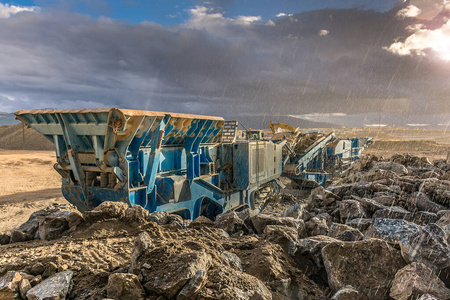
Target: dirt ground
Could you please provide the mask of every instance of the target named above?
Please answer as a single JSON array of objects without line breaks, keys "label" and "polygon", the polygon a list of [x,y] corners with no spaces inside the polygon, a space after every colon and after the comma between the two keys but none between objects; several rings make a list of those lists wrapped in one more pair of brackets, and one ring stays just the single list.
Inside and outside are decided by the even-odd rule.
[{"label": "dirt ground", "polygon": [[60,175],[53,168],[56,158],[54,151],[0,150],[0,232],[4,232],[9,230],[15,228],[26,221],[32,212],[48,206],[53,203],[67,203],[61,193],[61,182]]}]

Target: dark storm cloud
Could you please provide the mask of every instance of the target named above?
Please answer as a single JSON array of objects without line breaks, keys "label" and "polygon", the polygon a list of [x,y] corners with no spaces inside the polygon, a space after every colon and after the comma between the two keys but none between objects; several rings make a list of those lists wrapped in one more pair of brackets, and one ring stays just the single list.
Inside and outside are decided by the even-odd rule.
[{"label": "dark storm cloud", "polygon": [[191,10],[191,18],[186,24],[169,27],[147,22],[134,25],[126,24],[104,18],[94,19],[81,15],[43,11],[36,13],[21,13],[0,21],[0,110],[12,111],[21,108],[107,107],[111,106],[219,115],[254,114],[300,114],[322,112],[362,113],[385,111],[400,113],[429,112],[450,112],[447,102],[450,68],[428,57],[400,57],[385,50],[397,37],[409,35],[405,28],[413,21],[409,19],[398,20],[395,10],[383,13],[359,9],[336,10],[329,9],[298,14],[271,22],[249,18],[229,19],[204,8]]}]

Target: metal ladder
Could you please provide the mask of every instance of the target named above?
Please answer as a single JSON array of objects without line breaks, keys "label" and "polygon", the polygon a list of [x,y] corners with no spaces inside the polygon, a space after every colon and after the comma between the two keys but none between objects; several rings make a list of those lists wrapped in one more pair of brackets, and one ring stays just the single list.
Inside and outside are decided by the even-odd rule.
[{"label": "metal ladder", "polygon": [[235,142],[237,137],[238,121],[234,120],[230,121],[225,121],[224,124],[222,135],[222,143],[233,143]]}]

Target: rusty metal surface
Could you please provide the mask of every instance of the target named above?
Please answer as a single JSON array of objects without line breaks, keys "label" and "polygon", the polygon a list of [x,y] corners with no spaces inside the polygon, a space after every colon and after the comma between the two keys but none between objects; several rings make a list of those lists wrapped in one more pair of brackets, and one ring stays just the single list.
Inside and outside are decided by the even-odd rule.
[{"label": "rusty metal surface", "polygon": [[60,113],[93,113],[110,112],[111,110],[115,110],[119,111],[125,115],[130,116],[162,116],[169,115],[176,118],[198,119],[219,120],[225,120],[221,117],[201,115],[187,114],[167,112],[152,111],[138,110],[125,109],[115,108],[95,108],[91,109],[59,109],[37,110],[19,110],[14,113],[16,116],[26,114],[37,114]]}]

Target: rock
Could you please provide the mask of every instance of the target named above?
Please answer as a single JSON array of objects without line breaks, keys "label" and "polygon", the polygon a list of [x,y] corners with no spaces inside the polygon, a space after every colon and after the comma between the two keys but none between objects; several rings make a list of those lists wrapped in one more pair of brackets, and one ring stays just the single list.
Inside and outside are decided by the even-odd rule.
[{"label": "rock", "polygon": [[[283,249],[287,250],[290,242],[296,241],[299,237],[298,231],[295,228],[277,225],[268,225],[264,230],[264,240],[280,245]],[[306,237],[306,232],[300,237],[302,238]]]},{"label": "rock", "polygon": [[151,238],[147,232],[143,231],[138,236],[135,240],[134,243],[134,247],[130,260],[130,272],[132,273],[139,272],[138,263],[139,258],[146,252],[149,250],[152,245],[152,241]]},{"label": "rock", "polygon": [[304,205],[302,204],[296,204],[292,206],[288,208],[287,208],[283,214],[283,217],[291,217],[295,219],[301,219],[303,215],[304,207]]},{"label": "rock", "polygon": [[45,270],[42,275],[44,279],[45,278],[46,278],[53,275],[57,273],[58,269],[58,266],[54,263],[53,262],[49,262],[46,267]]},{"label": "rock", "polygon": [[230,266],[231,267],[239,271],[243,271],[243,270],[240,258],[235,254],[228,251],[223,251],[221,254],[223,258],[227,261]]},{"label": "rock", "polygon": [[403,219],[415,223],[419,225],[425,225],[429,223],[433,223],[437,221],[437,215],[433,213],[427,212],[420,212],[412,213],[400,207],[392,207],[376,211],[373,215],[373,218],[380,218],[399,219]]},{"label": "rock", "polygon": [[108,299],[109,298],[116,300],[142,300],[146,297],[145,292],[137,276],[133,274],[125,273],[114,273],[109,276],[107,287],[106,285]]},{"label": "rock", "polygon": [[170,214],[166,217],[168,217],[168,223],[169,227],[174,228],[183,229],[184,227],[184,221],[182,217],[180,215],[176,214]]},{"label": "rock", "polygon": [[329,231],[329,236],[343,241],[355,241],[362,240],[364,236],[363,235],[359,230],[343,224],[334,223],[330,226]]},{"label": "rock", "polygon": [[334,193],[329,190],[326,189],[321,186],[318,186],[318,187],[312,190],[310,194],[306,203],[305,209],[309,211],[314,211],[314,209],[321,207],[326,207],[324,206],[332,205],[338,200],[340,200],[340,197]]},{"label": "rock", "polygon": [[205,226],[207,227],[211,227],[214,226],[214,222],[208,218],[204,216],[200,216],[198,217],[190,223],[188,227],[191,228],[201,228]]},{"label": "rock", "polygon": [[401,241],[405,239],[410,235],[421,231],[422,227],[416,224],[403,220],[397,219],[375,218],[372,224],[366,232],[365,237],[366,239],[371,238],[380,238],[392,244],[400,244]]},{"label": "rock", "polygon": [[218,297],[210,298],[200,296],[199,299],[231,299],[244,300],[248,299],[263,300],[272,300],[272,295],[268,288],[264,285],[262,281],[252,276],[245,273],[235,274],[235,276],[239,276],[240,284],[231,283],[230,285],[226,285],[220,289]]},{"label": "rock", "polygon": [[426,211],[434,213],[436,213],[441,210],[445,209],[445,207],[444,206],[434,202],[430,200],[430,198],[424,193],[418,192],[420,193],[415,194],[412,199],[414,203],[419,211]]},{"label": "rock", "polygon": [[322,256],[328,276],[328,282],[332,291],[336,292],[349,284],[369,299],[386,299],[389,292],[390,283],[394,277],[397,271],[405,265],[399,252],[388,245],[385,241],[377,239],[366,240],[353,242],[336,242],[326,245],[322,250]]},{"label": "rock", "polygon": [[443,228],[450,225],[450,210],[448,210],[440,216],[440,217],[436,223],[439,226]]},{"label": "rock", "polygon": [[389,207],[397,205],[396,204],[396,198],[391,196],[375,196],[377,197],[373,197],[372,200],[377,202],[381,204],[382,205]]},{"label": "rock", "polygon": [[[80,219],[82,219],[79,214],[68,211],[57,211],[45,216],[38,216],[37,218],[39,225],[39,236],[41,240],[51,240],[56,239],[61,237],[64,232],[70,228],[68,223],[69,215],[72,214],[79,217],[78,222],[81,223]],[[73,217],[70,219],[74,219],[77,217]]]},{"label": "rock", "polygon": [[22,279],[22,280],[19,285],[19,290],[20,296],[24,299],[26,299],[26,295],[29,290],[31,289],[31,285],[28,279]]},{"label": "rock", "polygon": [[198,270],[194,276],[183,288],[177,296],[177,300],[187,300],[189,299],[205,285],[207,278],[207,272],[204,270]]},{"label": "rock", "polygon": [[30,281],[31,286],[33,287],[40,283],[42,281],[42,277],[43,276],[40,275],[36,276],[32,279]]},{"label": "rock", "polygon": [[262,234],[266,226],[271,225],[278,225],[283,226],[292,227],[299,231],[299,235],[300,234],[306,231],[305,226],[303,220],[296,219],[288,217],[281,217],[271,216],[264,214],[256,214],[251,217],[251,220],[255,229],[258,234]]},{"label": "rock", "polygon": [[150,221],[154,222],[159,225],[164,225],[168,223],[169,221],[168,216],[169,214],[165,211],[154,211],[150,216]]},{"label": "rock", "polygon": [[69,227],[77,225],[77,222],[83,221],[81,215],[78,211],[73,205],[67,204],[55,204],[40,210],[32,213],[27,221],[20,226],[16,229],[25,233],[32,238],[39,235],[38,231],[40,224],[39,220],[44,220],[48,216],[53,215],[58,216],[56,215],[64,216],[65,219]]},{"label": "rock", "polygon": [[244,223],[249,231],[249,233],[256,233],[256,229],[254,227],[251,219],[254,215],[259,214],[254,211],[248,208],[241,211],[237,212],[238,217],[242,220],[244,221]]},{"label": "rock", "polygon": [[307,222],[306,223],[306,227],[308,235],[308,236],[327,235],[328,235],[329,227],[328,227],[326,219],[322,218],[314,217]]},{"label": "rock", "polygon": [[356,290],[351,286],[350,287],[349,285],[342,288],[338,291],[332,296],[331,300],[365,300],[366,298],[364,297]]},{"label": "rock", "polygon": [[447,180],[429,179],[423,182],[419,190],[427,194],[431,200],[439,204],[447,207],[450,206],[450,181]]},{"label": "rock", "polygon": [[212,263],[212,257],[204,252],[199,251],[195,252],[182,252],[163,261],[164,269],[160,269],[155,266],[153,268],[142,270],[144,286],[147,292],[165,296],[165,297],[170,298],[174,297],[187,282],[192,279],[199,270],[208,270]]},{"label": "rock", "polygon": [[44,273],[45,269],[45,267],[42,263],[38,262],[31,267],[30,274],[37,276],[35,275],[40,275]]},{"label": "rock", "polygon": [[227,212],[217,215],[214,223],[216,227],[220,228],[227,232],[227,233],[231,235],[238,232],[242,231],[243,233],[247,233],[249,232],[247,228],[242,219],[238,217],[235,211],[227,211]]},{"label": "rock", "polygon": [[371,215],[376,211],[381,209],[385,209],[387,208],[386,206],[381,204],[374,200],[367,198],[361,198],[359,201],[363,206],[369,215]]},{"label": "rock", "polygon": [[18,230],[14,230],[10,232],[12,233],[11,234],[10,243],[14,243],[27,241],[33,239],[33,237],[24,232]]},{"label": "rock", "polygon": [[125,213],[128,208],[128,204],[124,202],[118,202],[106,201],[101,203],[101,204],[90,211],[85,211],[83,214],[84,219],[89,222],[93,222],[111,219],[120,219],[125,217]]},{"label": "rock", "polygon": [[22,281],[22,276],[19,272],[13,271],[9,271],[1,278],[0,283],[0,299],[5,300],[9,300],[9,299],[13,300],[18,299],[19,295],[19,286],[21,279]]},{"label": "rock", "polygon": [[424,227],[419,231],[408,236],[400,245],[402,255],[406,262],[410,263],[414,262],[423,263],[436,273],[446,285],[450,285],[450,247],[446,239],[446,234],[442,228],[435,224],[431,223]]},{"label": "rock", "polygon": [[73,271],[63,271],[65,272],[58,273],[48,278],[29,290],[27,293],[27,300],[54,300],[65,299],[72,287],[72,283]]},{"label": "rock", "polygon": [[126,209],[125,214],[125,220],[129,222],[146,223],[150,221],[150,213],[140,205],[133,205],[133,206]]},{"label": "rock", "polygon": [[363,218],[367,216],[367,214],[365,210],[359,202],[355,200],[344,200],[340,202],[339,206],[341,222],[344,223],[349,220],[357,218]]},{"label": "rock", "polygon": [[440,300],[435,297],[429,294],[424,294],[426,295],[423,295],[419,298],[416,300]]},{"label": "rock", "polygon": [[390,291],[390,296],[396,300],[401,300],[416,299],[425,294],[429,294],[443,300],[450,299],[450,289],[446,288],[444,284],[433,271],[422,263],[411,263],[398,271],[395,276]]},{"label": "rock", "polygon": [[339,242],[334,238],[326,236],[320,235],[318,236],[314,236],[303,239],[301,239],[290,245],[288,254],[294,257],[298,255],[304,256],[306,257],[315,263],[317,267],[321,268],[324,266],[321,252],[323,247],[331,243]]},{"label": "rock", "polygon": [[384,170],[391,171],[399,175],[406,175],[408,174],[408,170],[407,169],[404,165],[394,162],[390,161],[392,162],[379,162],[375,164],[374,169],[379,169]]},{"label": "rock", "polygon": [[10,243],[11,237],[9,234],[4,233],[0,233],[0,245],[4,245]]},{"label": "rock", "polygon": [[346,222],[346,225],[350,226],[357,229],[362,233],[366,231],[372,223],[373,220],[372,219],[364,218],[355,218],[357,219],[353,219]]}]

